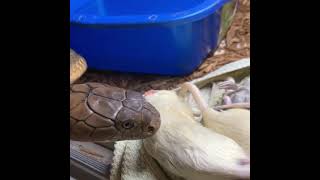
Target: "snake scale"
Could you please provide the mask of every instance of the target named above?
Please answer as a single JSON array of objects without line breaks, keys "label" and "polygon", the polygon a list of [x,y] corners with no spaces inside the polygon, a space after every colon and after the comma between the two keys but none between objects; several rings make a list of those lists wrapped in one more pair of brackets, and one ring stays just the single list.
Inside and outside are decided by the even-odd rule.
[{"label": "snake scale", "polygon": [[122,140],[142,139],[151,136],[159,129],[161,122],[159,112],[149,103],[145,99],[141,93],[112,86],[106,84],[90,82],[82,84],[75,84],[73,83],[84,74],[87,68],[87,64],[85,59],[70,48],[70,138],[77,141],[100,142],[110,142]]}]

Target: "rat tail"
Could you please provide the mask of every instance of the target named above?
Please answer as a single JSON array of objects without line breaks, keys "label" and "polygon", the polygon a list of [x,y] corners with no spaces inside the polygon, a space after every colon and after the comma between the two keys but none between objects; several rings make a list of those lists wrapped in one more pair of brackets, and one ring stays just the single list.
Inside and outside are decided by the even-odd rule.
[{"label": "rat tail", "polygon": [[201,95],[201,93],[199,89],[193,84],[189,82],[186,82],[181,85],[180,93],[181,92],[183,94],[187,92],[188,90],[191,93],[195,101],[199,107],[201,111],[202,112],[203,112],[208,108],[208,104],[205,101]]}]

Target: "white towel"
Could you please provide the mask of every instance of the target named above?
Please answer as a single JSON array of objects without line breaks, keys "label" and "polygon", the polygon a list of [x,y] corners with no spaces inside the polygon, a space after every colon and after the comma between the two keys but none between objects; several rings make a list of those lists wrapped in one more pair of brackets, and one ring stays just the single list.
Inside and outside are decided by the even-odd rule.
[{"label": "white towel", "polygon": [[110,178],[110,180],[183,180],[177,177],[164,171],[154,159],[150,155],[146,153],[142,144],[144,142],[141,140],[131,140],[129,141],[119,141],[115,143],[115,147],[113,160]]}]

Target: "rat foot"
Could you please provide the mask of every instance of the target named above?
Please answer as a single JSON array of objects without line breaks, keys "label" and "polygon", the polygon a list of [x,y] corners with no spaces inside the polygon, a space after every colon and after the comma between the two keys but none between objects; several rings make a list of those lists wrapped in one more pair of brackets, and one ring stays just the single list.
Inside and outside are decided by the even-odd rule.
[{"label": "rat foot", "polygon": [[228,105],[232,104],[232,100],[231,100],[230,96],[226,95],[223,97],[223,101],[224,105]]},{"label": "rat foot", "polygon": [[235,90],[238,89],[238,86],[235,81],[234,78],[230,77],[227,77],[225,81],[217,83],[218,87],[221,89],[231,90]]}]

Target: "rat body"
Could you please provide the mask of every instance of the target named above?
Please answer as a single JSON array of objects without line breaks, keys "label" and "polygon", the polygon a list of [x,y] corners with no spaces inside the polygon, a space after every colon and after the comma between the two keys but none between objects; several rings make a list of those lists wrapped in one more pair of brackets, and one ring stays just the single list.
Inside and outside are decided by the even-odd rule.
[{"label": "rat body", "polygon": [[220,112],[209,107],[208,106],[203,99],[199,90],[196,86],[191,83],[187,82],[181,86],[181,93],[185,93],[189,90],[198,105],[201,112],[203,116],[203,125],[216,132],[224,135],[236,141],[245,151],[249,156],[250,152],[250,111],[246,109],[238,108],[234,108],[225,110]]},{"label": "rat body", "polygon": [[250,178],[250,162],[249,158],[241,147],[232,139],[217,133],[203,126],[194,120],[191,109],[185,104],[181,100],[174,91],[168,91],[162,90],[150,95],[146,96],[146,100],[154,106],[159,111],[162,123],[160,128],[155,135],[143,140],[145,149],[152,157],[156,159],[163,168],[177,176],[183,177],[187,180],[221,180],[245,178]]}]

